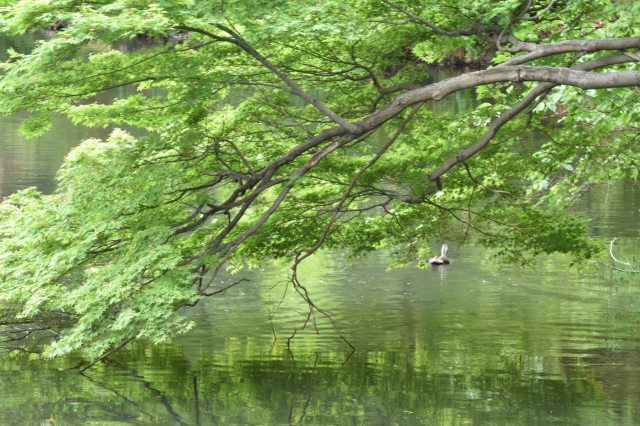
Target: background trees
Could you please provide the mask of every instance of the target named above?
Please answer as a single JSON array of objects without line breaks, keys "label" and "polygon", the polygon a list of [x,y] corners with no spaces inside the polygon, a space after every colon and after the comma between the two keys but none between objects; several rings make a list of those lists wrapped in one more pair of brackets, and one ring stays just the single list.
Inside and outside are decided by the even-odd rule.
[{"label": "background trees", "polygon": [[[81,349],[93,359],[136,337],[158,341],[192,326],[175,312],[223,289],[216,280],[223,268],[239,269],[266,259],[287,258],[293,261],[292,285],[308,303],[310,316],[318,310],[297,277],[297,264],[321,247],[350,249],[356,254],[382,247],[394,247],[398,264],[429,255],[426,243],[433,238],[462,240],[474,236],[502,259],[525,263],[538,253],[565,252],[582,259],[593,254],[594,246],[585,239],[583,221],[565,212],[576,197],[597,180],[638,176],[638,162],[638,3],[631,1],[523,1],[461,2],[321,1],[117,1],[84,4],[66,0],[5,2],[1,25],[13,34],[55,28],[29,55],[13,52],[2,68],[0,107],[7,113],[24,109],[35,112],[21,127],[24,134],[36,136],[47,130],[56,112],[84,126],[118,126],[107,140],[87,140],[70,153],[59,175],[59,190],[48,196],[31,189],[11,196],[1,205],[0,300],[6,321],[56,326],[50,356]],[[472,60],[485,66],[438,82],[432,81],[427,64],[447,59]],[[474,107],[442,112],[436,105],[453,92],[474,89],[478,100]],[[99,94],[124,86],[132,88],[129,96],[102,103]],[[120,42],[134,39],[144,41],[136,50],[118,48]]]}]

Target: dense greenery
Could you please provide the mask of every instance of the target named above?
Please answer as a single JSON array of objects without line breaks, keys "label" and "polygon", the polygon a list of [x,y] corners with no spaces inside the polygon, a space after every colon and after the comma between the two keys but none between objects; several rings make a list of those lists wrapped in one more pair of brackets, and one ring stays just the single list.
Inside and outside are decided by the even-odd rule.
[{"label": "dense greenery", "polygon": [[[131,340],[142,338],[155,342],[192,327],[177,311],[223,289],[219,271],[236,270],[278,257],[293,260],[292,285],[310,305],[310,315],[318,310],[297,277],[297,264],[321,247],[350,249],[355,255],[382,247],[394,247],[398,264],[429,256],[427,242],[433,239],[462,240],[475,236],[501,259],[525,263],[535,254],[565,252],[581,260],[594,254],[594,246],[586,240],[584,221],[565,211],[593,181],[638,176],[639,73],[638,63],[640,3],[633,1],[483,1],[393,2],[385,0],[315,1],[168,1],[124,0],[97,2],[4,0],[0,21],[6,32],[47,31],[46,37],[29,53],[10,52],[9,60],[1,65],[0,108],[3,112],[33,111],[20,130],[32,137],[46,132],[57,113],[85,126],[115,127],[108,140],[87,140],[71,152],[59,174],[59,189],[47,196],[31,188],[9,197],[0,207],[0,322],[32,327],[7,330],[14,339],[43,328],[57,336],[46,352],[54,356],[81,349],[92,360]],[[431,82],[428,64],[452,57],[476,59],[487,66],[437,83]],[[441,112],[437,103],[453,92],[475,88],[478,104],[454,114]],[[103,103],[103,93],[126,85],[131,95]],[[125,41],[143,41],[133,50]]]}]

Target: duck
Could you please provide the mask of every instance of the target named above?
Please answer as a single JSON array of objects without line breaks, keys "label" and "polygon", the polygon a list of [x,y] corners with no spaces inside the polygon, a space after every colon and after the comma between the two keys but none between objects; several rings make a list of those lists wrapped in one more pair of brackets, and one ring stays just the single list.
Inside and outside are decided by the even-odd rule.
[{"label": "duck", "polygon": [[450,261],[447,256],[448,249],[448,245],[447,244],[443,244],[441,248],[441,252],[440,256],[436,256],[429,259],[428,262],[431,265],[437,265],[450,264]]}]

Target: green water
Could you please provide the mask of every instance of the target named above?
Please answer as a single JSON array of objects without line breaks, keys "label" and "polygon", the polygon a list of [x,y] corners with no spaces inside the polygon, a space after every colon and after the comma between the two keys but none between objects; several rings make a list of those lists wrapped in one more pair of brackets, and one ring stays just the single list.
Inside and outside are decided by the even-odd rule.
[{"label": "green water", "polygon": [[304,308],[290,292],[270,323],[269,308],[275,308],[284,289],[285,268],[274,268],[248,275],[252,280],[194,308],[191,314],[199,326],[189,334],[159,346],[136,344],[81,375],[67,368],[75,366],[73,359],[44,363],[18,355],[0,357],[0,409],[8,424],[39,424],[52,417],[59,424],[316,424],[401,425],[532,424],[618,425],[640,423],[640,315],[640,290],[637,283],[605,272],[570,272],[562,262],[545,257],[534,270],[498,269],[478,250],[452,248],[453,263],[450,267],[426,272],[410,268],[385,273],[386,253],[378,253],[353,266],[337,253],[322,253],[306,265],[305,281],[317,303],[330,309],[341,329],[358,349],[352,355],[327,322],[318,317],[319,335],[311,327],[295,336],[287,352],[287,336],[304,322]]},{"label": "green water", "polygon": [[[450,246],[451,266],[426,271],[413,268],[385,271],[389,253],[378,252],[353,265],[342,253],[322,253],[307,260],[301,275],[317,305],[330,310],[336,324],[357,349],[353,354],[325,318],[318,317],[288,342],[288,338],[305,323],[306,307],[286,285],[287,265],[270,265],[243,275],[250,280],[189,310],[198,326],[188,334],[161,345],[134,344],[80,375],[75,368],[79,360],[63,359],[45,363],[18,353],[0,354],[0,424],[14,425],[149,425],[242,425],[301,424],[332,425],[507,425],[527,424],[588,425],[640,425],[640,279],[606,271],[569,269],[565,258],[543,257],[532,270],[498,266],[491,257],[475,248]],[[85,137],[102,137],[105,131],[75,128],[61,118],[47,136],[30,142],[15,136],[20,115],[0,120],[0,196],[33,185],[50,192],[55,186],[54,175],[67,151]],[[636,184],[622,183],[595,187],[576,208],[592,217],[591,233],[604,238],[620,237],[619,254],[639,253],[640,193]],[[449,108],[463,108],[471,101],[469,93],[452,99]]]}]

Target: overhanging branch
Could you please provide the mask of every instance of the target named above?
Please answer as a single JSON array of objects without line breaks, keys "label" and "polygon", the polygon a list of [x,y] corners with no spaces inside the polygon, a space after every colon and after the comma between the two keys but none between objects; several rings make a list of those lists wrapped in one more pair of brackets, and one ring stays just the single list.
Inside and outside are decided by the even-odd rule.
[{"label": "overhanging branch", "polygon": [[[506,112],[489,124],[487,132],[472,145],[462,150],[455,155],[444,162],[441,166],[430,173],[428,179],[434,181],[443,175],[454,166],[463,162],[485,148],[497,133],[502,126],[511,120],[526,108],[541,95],[549,91],[558,85],[551,83],[542,83],[529,92],[526,96],[514,105],[510,110]],[[620,54],[578,64],[571,68],[578,70],[592,70],[598,68],[633,61],[628,55]]]},{"label": "overhanging branch", "polygon": [[545,57],[563,53],[580,52],[594,52],[601,51],[622,50],[640,48],[640,37],[627,37],[625,38],[614,38],[583,40],[566,40],[558,42],[545,44],[528,44],[529,48],[534,48],[531,52],[515,57],[496,66],[498,67],[507,67],[521,64]]}]

